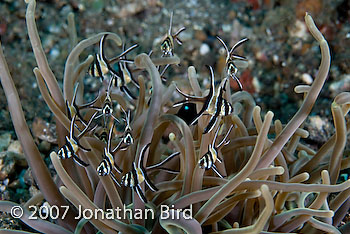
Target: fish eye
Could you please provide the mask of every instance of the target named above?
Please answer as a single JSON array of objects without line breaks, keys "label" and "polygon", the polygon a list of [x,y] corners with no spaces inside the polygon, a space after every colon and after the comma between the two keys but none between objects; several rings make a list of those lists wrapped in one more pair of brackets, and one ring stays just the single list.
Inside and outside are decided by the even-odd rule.
[{"label": "fish eye", "polygon": [[111,109],[112,110],[109,106],[106,106],[105,109],[105,113],[111,113]]},{"label": "fish eye", "polygon": [[133,144],[133,140],[132,136],[128,133],[124,139],[124,143],[128,145],[129,145]]},{"label": "fish eye", "polygon": [[233,63],[230,63],[228,67],[229,74],[230,73],[237,73],[237,69],[238,70]]},{"label": "fish eye", "polygon": [[166,40],[161,44],[161,48],[163,52],[169,51],[170,50],[170,46],[168,40]]},{"label": "fish eye", "polygon": [[100,176],[102,176],[102,171],[100,167],[100,165],[97,169],[99,177]]}]

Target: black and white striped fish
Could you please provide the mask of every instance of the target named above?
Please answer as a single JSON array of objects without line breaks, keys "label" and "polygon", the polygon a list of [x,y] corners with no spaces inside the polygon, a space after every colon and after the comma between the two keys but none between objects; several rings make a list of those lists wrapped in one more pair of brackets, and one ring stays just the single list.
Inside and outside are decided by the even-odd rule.
[{"label": "black and white striped fish", "polygon": [[113,115],[113,111],[114,107],[113,106],[113,102],[111,96],[111,92],[113,80],[114,78],[110,80],[106,93],[106,95],[102,107],[94,106],[90,106],[90,108],[94,109],[100,112],[101,113],[94,118],[97,119],[101,117],[103,117],[103,127],[105,128],[110,118],[111,117],[119,123],[119,120]]},{"label": "black and white striped fish", "polygon": [[[232,79],[236,81],[239,86],[240,90],[244,89],[243,88],[241,83],[238,77],[237,76],[238,69],[236,65],[235,60],[246,61],[248,60],[245,57],[234,54],[233,53],[235,49],[245,42],[249,40],[248,38],[244,38],[239,41],[232,47],[230,51],[228,49],[225,43],[221,38],[217,36],[217,39],[221,42],[225,49],[227,54],[226,59],[226,63],[225,68],[227,77],[231,77]],[[247,67],[247,63],[243,63],[245,67],[246,65]]]},{"label": "black and white striped fish", "polygon": [[226,90],[227,78],[225,78],[224,82],[220,85],[218,90],[217,93],[215,101],[214,109],[210,119],[207,125],[204,130],[203,134],[205,134],[211,131],[215,125],[217,121],[220,116],[227,116],[231,114],[232,114],[233,110],[232,104],[228,102],[224,97],[224,93]]},{"label": "black and white striped fish", "polygon": [[126,123],[126,125],[123,136],[122,135],[122,140],[124,144],[128,146],[133,144],[134,143],[134,139],[132,135],[132,129],[130,124],[131,114],[130,110],[127,111],[127,112],[122,108],[121,108],[123,111],[125,115],[125,117],[124,119]]},{"label": "black and white striped fish", "polygon": [[187,28],[183,27],[181,28],[174,34],[172,34],[172,21],[173,13],[172,11],[170,18],[170,25],[167,33],[162,40],[161,45],[162,56],[173,56],[174,44],[174,40],[180,45],[182,45],[182,42],[178,37],[179,34]]},{"label": "black and white striped fish", "polygon": [[117,171],[118,173],[122,173],[122,169],[120,169],[116,163],[115,163],[113,154],[118,150],[120,145],[122,145],[120,141],[118,145],[112,152],[111,149],[111,141],[114,127],[114,123],[109,131],[107,145],[104,149],[103,154],[103,158],[96,170],[99,176],[104,176],[111,175],[112,178],[119,187],[120,185],[120,184],[117,179],[113,173],[113,169]]},{"label": "black and white striped fish", "polygon": [[158,190],[156,187],[149,178],[143,164],[144,157],[147,149],[150,145],[150,143],[146,144],[141,150],[139,160],[137,165],[137,167],[135,162],[133,162],[132,166],[132,170],[125,174],[122,178],[121,183],[123,186],[132,188],[138,195],[141,200],[145,203],[147,203],[147,200],[144,194],[140,185],[144,181],[148,187],[153,191],[157,191]]},{"label": "black and white striped fish", "polygon": [[219,177],[223,178],[223,177],[218,171],[215,165],[216,160],[220,163],[222,162],[218,155],[219,150],[230,142],[229,139],[227,142],[226,140],[230,133],[233,127],[233,125],[231,125],[228,131],[223,139],[219,144],[220,145],[215,146],[215,143],[219,132],[222,126],[222,124],[218,127],[212,142],[208,146],[208,151],[202,156],[198,162],[200,168],[207,170],[212,169]]},{"label": "black and white striped fish", "polygon": [[127,62],[133,62],[131,61],[122,59],[125,55],[138,46],[137,44],[134,45],[125,50],[119,55],[111,60],[112,61],[117,61],[118,63],[118,71],[114,70],[110,64],[110,62],[105,55],[104,50],[105,43],[107,38],[108,34],[104,34],[100,41],[100,57],[103,62],[106,66],[112,78],[114,78],[114,84],[115,86],[120,88],[121,91],[125,93],[128,97],[132,99],[136,99],[136,98],[127,87],[126,85],[130,82],[132,77],[129,70],[126,70],[127,68],[125,64],[122,63]]},{"label": "black and white striped fish", "polygon": [[79,143],[79,139],[89,130],[93,131],[89,128],[93,120],[97,113],[95,113],[91,118],[89,122],[83,131],[76,137],[74,135],[74,126],[75,120],[77,115],[74,115],[71,121],[69,138],[67,135],[66,138],[66,142],[64,146],[62,146],[58,152],[58,156],[60,159],[64,159],[73,158],[74,161],[79,165],[85,167],[89,165],[89,164],[80,159],[77,155],[78,150],[81,149],[84,151],[89,151],[91,150],[84,147]]}]

